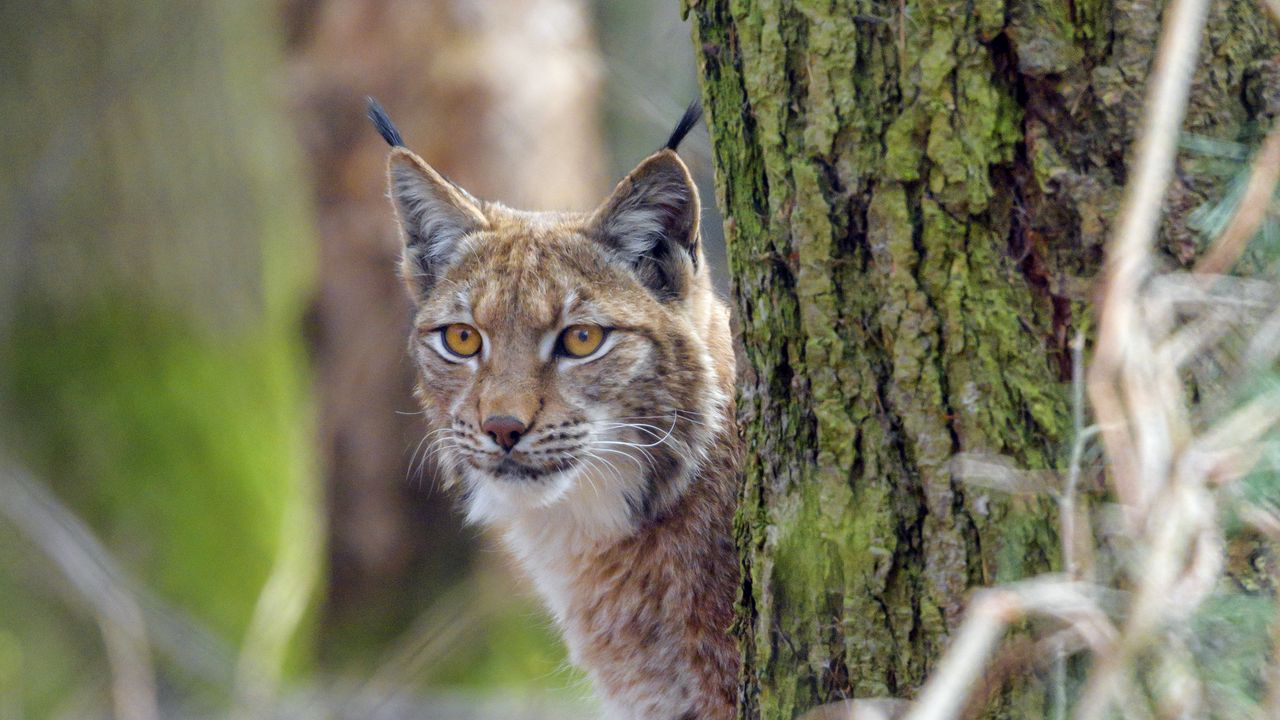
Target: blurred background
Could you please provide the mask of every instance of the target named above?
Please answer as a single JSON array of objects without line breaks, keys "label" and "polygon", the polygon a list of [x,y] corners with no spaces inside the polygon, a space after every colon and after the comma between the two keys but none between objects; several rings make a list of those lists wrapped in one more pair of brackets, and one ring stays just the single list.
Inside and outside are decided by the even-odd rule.
[{"label": "blurred background", "polygon": [[[592,716],[589,687],[567,664],[551,622],[488,535],[462,524],[420,451],[424,429],[410,392],[413,372],[404,352],[409,306],[393,270],[400,245],[384,190],[385,146],[364,118],[364,97],[376,96],[399,125],[409,146],[475,194],[532,209],[590,209],[638,161],[660,145],[698,86],[688,31],[673,0],[225,0],[0,2],[0,501],[0,718],[296,717],[567,718]],[[708,250],[716,267],[723,268],[705,130],[697,129],[682,150],[703,188]]]}]

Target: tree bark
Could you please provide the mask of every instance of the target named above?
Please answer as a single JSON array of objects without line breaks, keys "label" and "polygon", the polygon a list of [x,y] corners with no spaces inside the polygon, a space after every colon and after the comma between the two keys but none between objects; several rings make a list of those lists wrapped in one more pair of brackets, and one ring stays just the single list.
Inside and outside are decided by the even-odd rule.
[{"label": "tree bark", "polygon": [[[1054,502],[1045,494],[1003,492],[960,482],[950,462],[958,452],[999,454],[1031,470],[1061,467],[1071,427],[1066,381],[1071,377],[1070,337],[1089,328],[1088,292],[1125,179],[1128,150],[1159,26],[1161,3],[1142,1],[1041,2],[1037,0],[880,3],[820,0],[689,0],[739,315],[748,360],[739,400],[748,450],[737,531],[744,575],[738,624],[745,666],[741,687],[743,718],[789,718],[815,705],[848,697],[913,696],[959,620],[968,589],[1060,567]],[[1253,2],[1234,0],[1214,5],[1186,129],[1215,139],[1248,142],[1256,120],[1276,110],[1276,35]],[[1167,263],[1188,264],[1201,243],[1185,222],[1190,211],[1221,192],[1221,181],[1184,156],[1161,244]],[[1047,703],[1031,672],[1025,671],[987,709],[996,716],[1041,717]]]}]

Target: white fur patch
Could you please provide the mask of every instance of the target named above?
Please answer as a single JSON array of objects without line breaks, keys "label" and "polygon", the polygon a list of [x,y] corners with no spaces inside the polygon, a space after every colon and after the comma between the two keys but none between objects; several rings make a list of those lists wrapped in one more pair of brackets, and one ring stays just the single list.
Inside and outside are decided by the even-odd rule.
[{"label": "white fur patch", "polygon": [[677,213],[676,209],[686,206],[691,200],[688,190],[681,185],[670,184],[648,189],[633,202],[625,204],[609,215],[602,226],[603,233],[610,238],[615,249],[627,260],[632,262],[649,252],[665,237],[670,222]]},{"label": "white fur patch", "polygon": [[644,483],[643,474],[631,468],[608,469],[597,462],[584,467],[535,506],[526,508],[502,521],[504,541],[533,581],[559,624],[563,625],[568,613],[571,599],[570,585],[585,556],[602,549],[633,532],[634,522],[626,498],[626,488]]},{"label": "white fur patch", "polygon": [[[526,481],[498,479],[468,467],[463,476],[469,488],[468,521],[501,527],[505,543],[528,573],[559,623],[564,621],[570,601],[569,586],[574,571],[586,558],[634,532],[637,522],[629,499],[641,496],[644,492],[649,466],[641,453],[625,446],[592,444],[596,441],[612,442],[613,432],[590,430],[591,436],[575,454],[583,459],[574,468],[547,478]],[[597,429],[607,417],[591,417],[584,427]]]},{"label": "white fur patch", "polygon": [[447,189],[440,187],[411,165],[397,164],[392,169],[392,194],[401,216],[408,239],[406,251],[412,253],[424,267],[447,262],[454,256],[461,239],[478,227],[478,211],[459,207],[455,198],[451,198]]}]

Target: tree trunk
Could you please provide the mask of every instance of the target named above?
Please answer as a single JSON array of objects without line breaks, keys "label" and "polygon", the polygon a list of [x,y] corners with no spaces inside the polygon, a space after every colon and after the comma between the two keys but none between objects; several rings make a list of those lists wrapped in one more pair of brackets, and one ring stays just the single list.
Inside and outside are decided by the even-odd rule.
[{"label": "tree trunk", "polygon": [[[1060,467],[1071,428],[1067,385],[1072,370],[1068,339],[1088,327],[1087,298],[1125,177],[1127,153],[1159,27],[1160,3],[1003,1],[882,3],[821,0],[690,0],[738,309],[747,359],[740,399],[747,450],[738,535],[744,573],[739,622],[745,668],[742,678],[742,717],[787,718],[820,703],[853,696],[912,696],[957,625],[968,587],[1007,581],[1059,567],[1055,505],[1044,493],[1013,493],[961,482],[951,467],[956,453],[995,453],[1032,470]],[[1256,118],[1274,111],[1278,95],[1275,34],[1252,0],[1215,3],[1187,124],[1187,131],[1227,141],[1248,140]],[[1186,264],[1200,243],[1184,222],[1191,211],[1221,191],[1221,181],[1183,157],[1161,246],[1170,264]],[[1046,699],[1028,671],[993,699],[988,712],[1009,717],[1043,717]]]},{"label": "tree trunk", "polygon": [[[299,179],[296,150],[273,86],[282,66],[271,8],[251,0],[215,4],[184,0],[156,5],[109,0],[101,2],[6,3],[0,7],[0,107],[5,127],[0,136],[0,438],[0,449],[51,483],[61,499],[86,520],[134,577],[258,662],[241,680],[270,680],[285,664],[289,646],[309,651],[309,633],[298,633],[321,562],[318,491],[311,469],[311,414],[300,329],[312,264],[305,186]],[[16,540],[5,526],[0,565],[17,573],[0,575],[0,638],[16,644],[23,660],[20,698],[37,717],[71,697],[92,697],[104,684],[99,644],[43,593],[67,587],[40,548]],[[99,714],[94,710],[61,708],[72,715]]]},{"label": "tree trunk", "polygon": [[599,55],[592,38],[587,6],[579,0],[494,0],[478,3],[365,0],[290,0],[286,2],[294,94],[309,170],[314,174],[320,242],[320,286],[312,314],[314,357],[319,378],[321,443],[327,473],[330,556],[322,644],[326,659],[342,661],[400,630],[468,572],[475,547],[472,533],[464,533],[452,499],[436,492],[433,465],[422,442],[423,425],[412,396],[413,365],[404,358],[411,306],[395,268],[401,246],[386,194],[386,146],[364,116],[365,97],[375,95],[390,112],[410,148],[477,195],[528,208],[589,208],[604,195],[604,155],[598,127]]}]

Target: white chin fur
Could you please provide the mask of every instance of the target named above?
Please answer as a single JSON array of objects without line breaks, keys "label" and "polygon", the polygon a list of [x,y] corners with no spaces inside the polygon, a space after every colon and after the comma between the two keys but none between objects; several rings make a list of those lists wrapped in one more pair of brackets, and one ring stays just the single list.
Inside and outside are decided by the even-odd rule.
[{"label": "white chin fur", "polygon": [[[462,479],[470,489],[467,518],[470,522],[496,526],[502,529],[504,543],[520,562],[536,586],[558,622],[563,624],[570,608],[574,572],[584,558],[606,549],[615,542],[631,535],[640,526],[626,497],[643,492],[649,463],[633,450],[617,450],[628,455],[606,464],[599,453],[568,471],[539,482],[512,482],[469,468]],[[692,468],[685,468],[682,478],[671,478],[672,482],[685,483]],[[571,656],[575,650],[570,642]]]},{"label": "white chin fur", "polygon": [[[636,493],[645,481],[641,462],[623,462],[606,467],[597,462],[588,462],[542,481],[508,481],[468,467],[463,480],[470,489],[466,518],[472,523],[503,526],[511,533],[527,538],[551,552],[572,553],[587,550],[592,546],[627,535],[634,530],[636,523],[626,499],[628,493]],[[527,555],[518,548],[516,554]]]},{"label": "white chin fur", "polygon": [[562,499],[575,484],[579,469],[574,469],[540,480],[533,481],[500,479],[478,470],[467,468],[464,474],[464,482],[470,489],[467,516],[468,523],[491,524],[507,522],[534,509],[547,507]]}]

